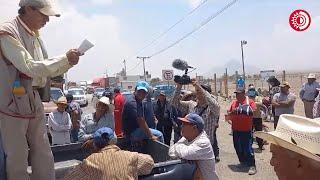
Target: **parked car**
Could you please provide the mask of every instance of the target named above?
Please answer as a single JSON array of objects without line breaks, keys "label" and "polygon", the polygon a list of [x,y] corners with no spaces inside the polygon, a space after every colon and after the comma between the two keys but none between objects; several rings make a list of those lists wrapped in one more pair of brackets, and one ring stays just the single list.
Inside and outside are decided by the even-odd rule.
[{"label": "parked car", "polygon": [[70,88],[72,89],[68,89],[68,94],[69,94],[73,95],[73,99],[74,101],[79,103],[81,107],[82,106],[87,106],[88,104],[88,100],[87,100],[85,91],[81,88]]},{"label": "parked car", "polygon": [[50,90],[50,94],[51,100],[55,102],[56,101],[62,96],[64,96],[64,94],[60,88],[51,87]]},{"label": "parked car", "polygon": [[126,98],[131,95],[133,94],[129,91],[124,92],[120,93]]},{"label": "parked car", "polygon": [[[118,138],[117,144],[121,149],[126,150],[138,152],[151,155],[154,160],[155,164],[153,170],[149,175],[143,176],[139,176],[139,180],[168,180],[172,179],[185,180],[193,180],[195,173],[196,169],[196,165],[183,160],[171,160],[168,154],[169,147],[162,143],[155,141],[147,140],[142,142],[138,144],[133,144],[122,138]],[[57,180],[61,179],[76,166],[81,163],[84,159],[90,155],[90,152],[86,151],[80,147],[83,145],[80,143],[72,143],[74,144],[60,145],[51,147],[54,158],[55,164],[55,172]],[[32,168],[28,167],[28,172],[31,173],[31,169]]]},{"label": "parked car", "polygon": [[160,93],[162,90],[165,93],[168,98],[172,97],[175,90],[175,86],[171,85],[158,85],[154,87],[154,92],[153,97],[157,97]]},{"label": "parked car", "polygon": [[95,88],[93,95],[93,97],[97,97],[99,99],[102,97],[105,90],[104,88]]}]

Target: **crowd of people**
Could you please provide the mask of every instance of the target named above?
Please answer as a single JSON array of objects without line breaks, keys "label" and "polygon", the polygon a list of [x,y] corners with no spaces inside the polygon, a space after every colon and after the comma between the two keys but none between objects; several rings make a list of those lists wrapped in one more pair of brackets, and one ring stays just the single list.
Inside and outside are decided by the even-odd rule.
[{"label": "crowd of people", "polygon": [[[169,149],[168,156],[195,162],[195,179],[210,180],[220,179],[215,170],[215,163],[220,161],[219,149],[216,132],[219,126],[220,108],[218,101],[212,94],[210,85],[200,83],[193,79],[191,83],[195,91],[190,94],[181,96],[182,85],[177,83],[173,98],[169,100],[164,92],[160,92],[155,103],[151,101],[152,89],[146,81],[137,82],[134,93],[124,99],[119,89],[115,89],[115,95],[112,101],[109,97],[101,97],[95,105],[95,112],[85,115],[70,94],[59,98],[56,103],[58,108],[48,116],[48,129],[52,137],[52,145],[58,145],[78,142],[83,143],[83,148],[89,148],[94,152],[64,177],[69,180],[84,179],[138,179],[139,175],[148,175],[154,167],[154,161],[150,155],[122,150],[116,145],[117,138],[125,138],[132,142],[137,142],[145,139],[165,143]],[[38,32],[49,20],[49,16],[61,16],[50,0],[20,0],[18,14],[12,21],[0,25],[0,89],[0,180],[35,179],[55,180],[54,160],[47,135],[42,100],[48,100],[44,91],[48,78],[61,75],[76,65],[83,53],[76,49],[71,49],[64,55],[53,58],[48,57],[47,52]],[[304,84],[299,94],[304,104],[306,118],[293,115],[295,102],[297,98],[290,90],[290,86],[288,82],[270,84],[272,88],[270,94],[274,120],[274,132],[263,132],[264,126],[260,109],[263,105],[253,85],[249,85],[247,93],[244,87],[237,87],[235,93],[236,99],[232,101],[224,118],[231,124],[234,148],[241,166],[249,167],[248,175],[253,175],[257,173],[254,152],[252,146],[255,135],[260,151],[264,150],[264,141],[271,143],[270,149],[272,154],[271,163],[279,179],[320,179],[320,126],[318,120],[320,113],[319,85],[314,74],[309,74],[308,82]],[[27,171],[28,159],[33,170],[30,176]],[[170,136],[174,130],[174,137]]]}]

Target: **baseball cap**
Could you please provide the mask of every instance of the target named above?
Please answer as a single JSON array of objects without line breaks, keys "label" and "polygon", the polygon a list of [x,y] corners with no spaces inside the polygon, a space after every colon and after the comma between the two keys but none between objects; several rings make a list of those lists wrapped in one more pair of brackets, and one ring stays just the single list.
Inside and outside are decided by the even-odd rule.
[{"label": "baseball cap", "polygon": [[291,87],[289,83],[286,81],[282,83],[278,86],[282,87],[286,87],[286,86],[290,88]]},{"label": "baseball cap", "polygon": [[114,133],[114,132],[111,128],[107,127],[105,127],[98,129],[93,135],[93,140],[94,144],[98,145],[100,148],[103,144],[106,145],[109,141],[109,140],[113,139],[115,138]]},{"label": "baseball cap", "polygon": [[207,84],[201,84],[201,87],[205,90],[210,93],[212,92],[211,86]]},{"label": "baseball cap", "polygon": [[136,90],[145,90],[143,91],[148,92],[149,86],[149,84],[145,81],[138,81],[136,85]]},{"label": "baseball cap", "polygon": [[60,17],[60,14],[54,4],[52,0],[20,0],[19,5],[21,7],[27,6],[31,6],[36,8],[43,14],[49,16],[53,16]]},{"label": "baseball cap", "polygon": [[193,113],[191,113],[182,118],[177,118],[183,122],[189,123],[197,126],[198,130],[201,131],[204,129],[204,122],[202,118],[202,117],[197,114]]}]

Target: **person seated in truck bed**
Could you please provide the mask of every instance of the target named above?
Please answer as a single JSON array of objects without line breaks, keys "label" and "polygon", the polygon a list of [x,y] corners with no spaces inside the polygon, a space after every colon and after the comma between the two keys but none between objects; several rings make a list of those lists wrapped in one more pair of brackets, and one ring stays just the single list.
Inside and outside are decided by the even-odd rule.
[{"label": "person seated in truck bed", "polygon": [[49,114],[48,123],[50,133],[52,137],[52,144],[55,145],[60,145],[67,144],[71,143],[70,134],[72,124],[70,116],[66,111],[67,103],[67,98],[63,96],[58,99],[56,103],[57,105],[57,109]]},{"label": "person seated in truck bed", "polygon": [[93,140],[94,148],[96,153],[93,153],[80,164],[73,169],[69,174],[64,177],[64,180],[98,180],[121,179],[130,179],[138,180],[138,175],[145,175],[150,174],[154,166],[154,161],[150,155],[143,154],[135,152],[131,152],[122,150],[116,145],[116,137],[113,130],[107,126],[96,131],[93,136]]},{"label": "person seated in truck bed", "polygon": [[209,139],[204,129],[204,122],[201,116],[194,113],[190,113],[183,118],[179,118],[182,123],[182,130],[181,132],[183,137],[176,143],[170,147],[169,152],[169,156],[174,159],[178,158],[193,161],[197,164],[197,170],[195,174],[195,179],[208,180],[217,180],[219,179],[215,171],[215,159],[213,149]]},{"label": "person seated in truck bed", "polygon": [[96,106],[96,112],[87,115],[82,119],[80,123],[79,136],[79,141],[82,142],[87,142],[93,138],[93,134],[99,129],[103,127],[108,127],[114,130],[115,125],[114,124],[114,118],[112,106],[108,97],[101,97],[97,103]]}]

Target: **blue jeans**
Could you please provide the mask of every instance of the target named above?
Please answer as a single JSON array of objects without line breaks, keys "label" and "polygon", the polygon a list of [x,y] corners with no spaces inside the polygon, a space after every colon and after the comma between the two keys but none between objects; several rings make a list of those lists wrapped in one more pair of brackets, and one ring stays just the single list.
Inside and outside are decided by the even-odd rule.
[{"label": "blue jeans", "polygon": [[[132,132],[131,135],[131,139],[134,141],[140,140],[149,139],[149,138],[144,132],[141,128],[138,128]],[[162,132],[159,131],[154,129],[149,128],[151,132],[154,136],[158,137],[158,140],[163,143],[164,142],[164,138]]]},{"label": "blue jeans", "polygon": [[2,145],[1,134],[0,135],[0,180],[4,180],[6,179],[6,175],[5,162],[5,155],[4,150]]},{"label": "blue jeans", "polygon": [[75,143],[79,141],[78,137],[79,129],[72,129],[70,134],[71,138],[71,143]]},{"label": "blue jeans", "polygon": [[233,141],[234,147],[236,151],[240,163],[245,163],[249,166],[255,166],[255,162],[254,153],[252,146],[252,133],[251,131],[245,132],[237,131],[233,130]]}]

